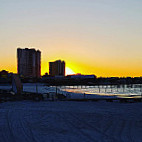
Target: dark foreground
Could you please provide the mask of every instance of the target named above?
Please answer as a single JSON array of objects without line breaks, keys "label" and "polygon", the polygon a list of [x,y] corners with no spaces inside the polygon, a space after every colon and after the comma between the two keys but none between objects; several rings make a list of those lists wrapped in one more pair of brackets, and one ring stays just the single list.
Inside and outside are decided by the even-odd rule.
[{"label": "dark foreground", "polygon": [[64,102],[58,101],[54,102],[50,101],[35,102],[29,101],[21,101],[17,102],[6,102],[0,104],[0,115],[1,113],[0,122],[0,142],[53,142],[61,142],[66,141],[75,142],[79,141],[84,142],[88,141],[89,142],[141,142],[142,138],[141,131],[142,133],[142,103],[134,103],[102,102]]}]

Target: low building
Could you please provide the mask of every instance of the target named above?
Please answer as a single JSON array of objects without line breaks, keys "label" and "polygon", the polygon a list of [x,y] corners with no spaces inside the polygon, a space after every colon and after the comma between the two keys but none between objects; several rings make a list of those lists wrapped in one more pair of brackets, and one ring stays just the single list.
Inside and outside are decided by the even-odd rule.
[{"label": "low building", "polygon": [[4,70],[3,69],[0,73],[0,78],[8,78],[8,71]]},{"label": "low building", "polygon": [[75,79],[93,79],[97,77],[94,75],[85,75],[77,74],[75,75],[70,75],[70,78]]}]

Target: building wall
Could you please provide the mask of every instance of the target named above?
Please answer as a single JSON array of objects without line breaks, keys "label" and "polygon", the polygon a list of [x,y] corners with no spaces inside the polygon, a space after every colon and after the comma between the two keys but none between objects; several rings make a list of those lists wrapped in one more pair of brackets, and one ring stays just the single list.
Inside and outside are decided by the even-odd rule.
[{"label": "building wall", "polygon": [[39,50],[37,51],[34,49],[27,49],[29,48],[22,49],[18,48],[17,51],[17,60],[18,74],[19,74],[25,77],[40,77],[41,73],[40,71],[41,69],[41,52]]},{"label": "building wall", "polygon": [[41,53],[38,49],[36,56],[36,61],[37,59],[36,64],[36,76],[39,77],[40,77],[41,73]]}]

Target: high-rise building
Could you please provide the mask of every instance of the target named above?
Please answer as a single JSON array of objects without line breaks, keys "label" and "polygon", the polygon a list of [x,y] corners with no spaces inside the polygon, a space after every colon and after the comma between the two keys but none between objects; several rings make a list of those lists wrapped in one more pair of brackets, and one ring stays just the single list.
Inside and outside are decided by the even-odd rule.
[{"label": "high-rise building", "polygon": [[54,76],[65,76],[65,62],[60,60],[58,60],[54,62],[49,62],[49,75]]},{"label": "high-rise building", "polygon": [[41,52],[38,50],[25,48],[25,49],[18,48],[17,51],[17,64],[18,62],[17,66],[18,74],[25,77],[39,78],[41,74]]}]

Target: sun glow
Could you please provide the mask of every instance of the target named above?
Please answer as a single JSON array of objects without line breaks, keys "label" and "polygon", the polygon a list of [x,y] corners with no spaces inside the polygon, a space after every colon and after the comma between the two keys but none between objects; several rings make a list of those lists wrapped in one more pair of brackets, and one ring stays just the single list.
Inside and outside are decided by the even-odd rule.
[{"label": "sun glow", "polygon": [[66,67],[66,75],[76,74],[75,73],[72,69],[71,69],[68,67]]}]

